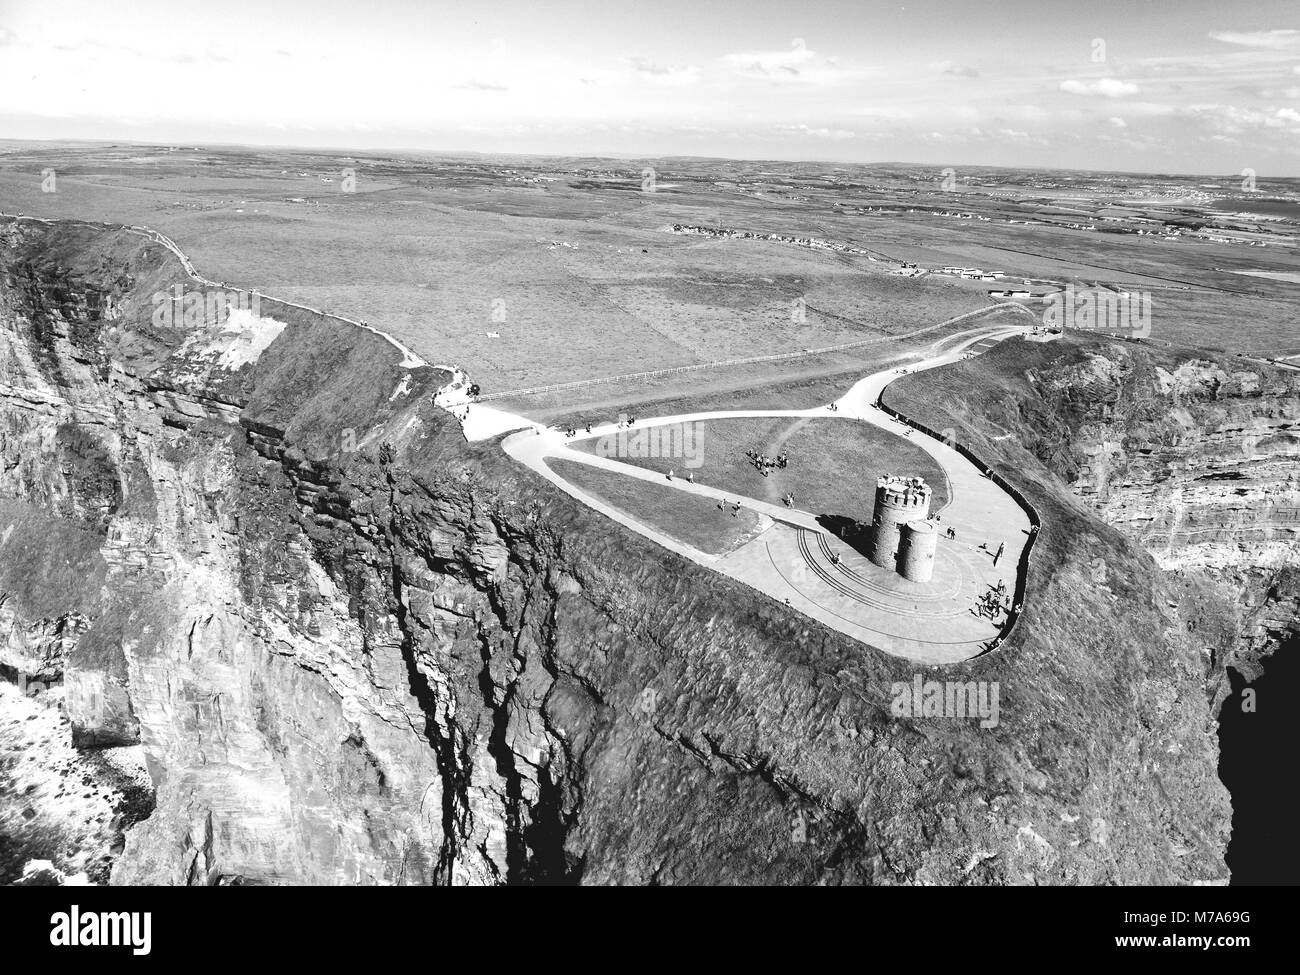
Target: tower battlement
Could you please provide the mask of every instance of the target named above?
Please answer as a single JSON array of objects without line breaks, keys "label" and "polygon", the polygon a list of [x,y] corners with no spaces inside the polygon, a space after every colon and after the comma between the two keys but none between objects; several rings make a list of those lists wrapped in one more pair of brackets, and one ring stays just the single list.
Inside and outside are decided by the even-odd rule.
[{"label": "tower battlement", "polygon": [[932,488],[920,477],[904,477],[892,475],[885,475],[878,478],[876,497],[877,503],[897,508],[921,508],[927,512],[932,495]]},{"label": "tower battlement", "polygon": [[924,522],[929,516],[932,490],[921,477],[905,477],[890,474],[878,477],[873,517],[873,528],[869,556],[873,564],[893,570],[898,569],[902,525],[912,522]]}]

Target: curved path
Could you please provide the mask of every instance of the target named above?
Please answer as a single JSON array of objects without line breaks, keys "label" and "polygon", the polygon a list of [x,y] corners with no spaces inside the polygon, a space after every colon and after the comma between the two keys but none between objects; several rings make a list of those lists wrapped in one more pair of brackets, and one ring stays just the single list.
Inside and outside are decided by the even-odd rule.
[{"label": "curved path", "polygon": [[[868,423],[907,439],[931,455],[950,480],[950,502],[943,510],[943,526],[955,529],[957,540],[940,539],[933,580],[921,585],[879,568],[821,525],[814,513],[745,498],[698,481],[694,483],[574,448],[573,443],[619,434],[617,424],[602,424],[575,440],[521,417],[473,404],[463,422],[467,439],[480,440],[525,427],[502,440],[503,450],[581,502],[676,553],[754,587],[830,627],[894,655],[933,664],[953,663],[976,656],[1001,634],[1001,625],[974,613],[977,597],[1001,580],[1014,592],[1016,567],[1029,537],[1030,520],[1022,507],[957,450],[890,417],[877,406],[884,388],[900,375],[949,364],[1029,329],[1004,324],[973,329],[934,343],[930,357],[915,365],[873,373],[856,382],[834,405],[802,410],[713,411],[638,419],[635,428],[749,417],[805,417]],[[761,534],[724,555],[710,554],[648,525],[566,480],[547,463],[548,458],[564,459],[714,500],[736,500],[769,520]],[[1006,549],[995,566],[992,553],[1001,542]],[[862,485],[867,497],[874,496],[874,483]]]}]

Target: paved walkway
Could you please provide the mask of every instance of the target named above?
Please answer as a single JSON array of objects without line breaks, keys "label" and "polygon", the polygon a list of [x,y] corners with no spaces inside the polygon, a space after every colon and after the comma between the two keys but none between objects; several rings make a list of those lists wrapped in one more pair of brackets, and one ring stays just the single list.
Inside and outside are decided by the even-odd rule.
[{"label": "paved walkway", "polygon": [[[1030,519],[1019,505],[955,449],[888,416],[876,405],[885,387],[901,375],[946,365],[985,350],[1008,337],[1025,334],[1027,328],[1002,325],[969,330],[936,343],[933,355],[917,364],[867,375],[832,405],[803,410],[713,411],[638,419],[633,431],[664,425],[749,417],[820,418],[869,423],[908,440],[931,455],[948,477],[950,502],[942,511],[942,526],[955,529],[956,540],[941,538],[933,581],[920,585],[876,566],[817,522],[816,514],[735,495],[703,483],[693,483],[575,448],[573,444],[620,433],[618,424],[601,424],[573,439],[512,414],[473,404],[464,424],[467,438],[479,440],[524,427],[501,443],[507,453],[583,503],[682,556],[748,584],[828,626],[894,655],[933,664],[953,663],[979,654],[1000,631],[1000,624],[974,613],[977,597],[1001,580],[1014,592],[1016,565],[1029,536]],[[547,458],[566,459],[710,499],[734,500],[771,521],[758,536],[723,556],[707,553],[651,527],[565,480],[546,463]],[[995,566],[992,551],[1005,542],[1005,550]],[[863,484],[863,491],[874,496],[875,483]]]}]

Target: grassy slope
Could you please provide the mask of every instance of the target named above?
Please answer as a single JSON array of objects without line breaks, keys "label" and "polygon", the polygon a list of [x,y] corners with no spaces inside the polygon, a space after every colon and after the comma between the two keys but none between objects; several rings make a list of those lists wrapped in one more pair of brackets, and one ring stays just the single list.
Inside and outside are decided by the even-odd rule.
[{"label": "grassy slope", "polygon": [[[876,477],[889,472],[923,476],[935,491],[931,510],[939,511],[948,501],[947,481],[938,465],[919,447],[868,424],[841,419],[739,418],[699,422],[695,435],[703,464],[694,471],[697,482],[779,505],[786,492],[793,492],[797,508],[818,514],[837,515],[868,522],[871,518]],[[752,448],[771,457],[785,451],[790,461],[788,468],[774,471],[765,478],[749,463],[744,451]],[[627,457],[625,462],[662,473],[671,468],[684,475],[687,469],[683,457]],[[577,448],[595,453],[597,440],[576,442]]]},{"label": "grassy slope", "polygon": [[[646,379],[599,384],[526,397],[505,397],[492,405],[559,426],[566,423],[578,426],[587,421],[613,421],[622,410],[641,416],[669,415],[708,410],[745,409],[804,409],[824,405],[842,396],[856,381],[871,373],[924,358],[933,342],[976,326],[1026,323],[1023,314],[999,311],[968,321],[932,330],[910,339],[889,339],[845,351],[807,357],[674,374]],[[737,349],[736,358],[753,353],[750,349]]]},{"label": "grassy slope", "polygon": [[616,508],[675,539],[711,554],[724,554],[735,549],[758,533],[761,527],[759,516],[744,508],[733,517],[730,510],[720,511],[712,501],[631,477],[623,477],[576,462],[551,459],[547,464],[564,478]]}]

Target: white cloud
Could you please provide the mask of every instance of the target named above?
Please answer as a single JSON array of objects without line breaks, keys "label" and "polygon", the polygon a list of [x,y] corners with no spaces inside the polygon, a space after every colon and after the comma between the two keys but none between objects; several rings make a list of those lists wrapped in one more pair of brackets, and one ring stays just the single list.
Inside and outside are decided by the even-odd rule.
[{"label": "white cloud", "polygon": [[1244,46],[1274,49],[1286,49],[1300,46],[1300,30],[1292,29],[1246,32],[1210,32],[1210,38],[1226,43]]},{"label": "white cloud", "polygon": [[971,66],[957,63],[950,60],[945,60],[931,64],[932,68],[945,75],[968,78],[976,78],[980,76],[979,71]]},{"label": "white cloud", "polygon": [[850,130],[836,128],[820,127],[816,128],[801,124],[796,125],[784,125],[776,126],[779,130],[821,139],[842,140],[856,138],[856,133]]},{"label": "white cloud", "polygon": [[701,70],[698,66],[668,65],[661,64],[644,57],[634,56],[626,60],[637,79],[651,84],[669,87],[675,87],[694,84],[700,80]]},{"label": "white cloud", "polygon": [[754,50],[734,52],[723,55],[720,60],[725,67],[739,76],[780,83],[797,83],[817,85],[836,85],[865,78],[871,73],[863,69],[844,66],[837,58],[819,55],[807,47],[801,38],[795,38],[790,49],[771,51]]},{"label": "white cloud", "polygon": [[1111,98],[1123,97],[1139,93],[1140,88],[1135,84],[1112,78],[1102,78],[1092,82],[1084,82],[1071,79],[1060,83],[1060,91],[1070,94],[1088,96],[1101,96]]},{"label": "white cloud", "polygon": [[1123,118],[1117,117],[1111,117],[1108,121],[1111,126],[1118,128],[1127,128],[1127,123]]},{"label": "white cloud", "polygon": [[723,61],[740,73],[772,77],[788,76],[793,77],[799,75],[799,66],[807,64],[815,58],[814,52],[808,50],[801,40],[797,39],[789,50],[769,51],[750,51],[736,52],[724,55]]}]

